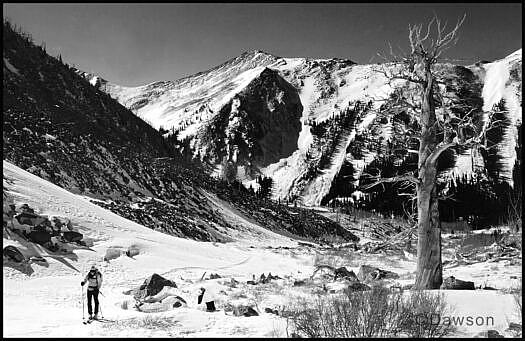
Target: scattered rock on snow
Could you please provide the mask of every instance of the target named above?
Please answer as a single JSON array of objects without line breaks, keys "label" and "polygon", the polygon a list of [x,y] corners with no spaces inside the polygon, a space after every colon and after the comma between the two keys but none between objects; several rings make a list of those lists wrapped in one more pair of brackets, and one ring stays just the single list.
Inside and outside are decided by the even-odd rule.
[{"label": "scattered rock on snow", "polygon": [[3,249],[3,255],[7,257],[9,259],[19,263],[24,261],[25,259],[24,255],[15,246],[9,245]]},{"label": "scattered rock on snow", "polygon": [[352,270],[348,271],[346,267],[341,267],[337,268],[337,269],[331,266],[327,265],[320,265],[318,266],[317,266],[313,273],[311,277],[312,278],[315,276],[318,271],[323,270],[328,270],[333,273],[334,279],[336,280],[339,278],[346,279],[350,281],[360,281]]},{"label": "scattered rock on snow", "polygon": [[355,273],[351,270],[350,271],[345,268],[347,267],[340,267],[335,270],[335,279],[339,278],[343,278],[352,281],[359,281],[358,278]]},{"label": "scattered rock on snow", "polygon": [[113,259],[115,259],[121,256],[122,252],[122,250],[118,248],[114,247],[109,247],[106,251],[106,253],[104,259],[105,261],[109,261]]},{"label": "scattered rock on snow", "polygon": [[175,295],[171,295],[159,301],[150,303],[139,303],[134,307],[139,311],[149,313],[154,313],[172,310],[187,305],[185,300],[178,296]]},{"label": "scattered rock on snow", "polygon": [[62,235],[64,240],[67,242],[78,242],[82,240],[83,239],[83,235],[81,233],[74,231],[64,231]]},{"label": "scattered rock on snow", "polygon": [[279,315],[279,313],[277,309],[267,308],[269,307],[265,308],[265,312],[267,313],[276,314],[274,315]]},{"label": "scattered rock on snow", "polygon": [[135,291],[134,295],[135,299],[142,299],[148,296],[152,296],[158,294],[165,286],[178,287],[174,282],[163,277],[155,273],[148,278],[147,278],[141,286]]},{"label": "scattered rock on snow", "polygon": [[126,255],[131,258],[137,255],[139,255],[140,251],[138,247],[133,245],[127,248],[129,249],[126,251]]},{"label": "scattered rock on snow", "polygon": [[347,290],[351,292],[364,291],[371,290],[370,286],[367,285],[363,283],[357,282],[353,282],[348,285]]},{"label": "scattered rock on snow", "polygon": [[517,323],[513,322],[510,322],[509,324],[509,328],[508,326],[507,331],[511,331],[519,333],[522,333],[522,324]]},{"label": "scattered rock on snow", "polygon": [[238,306],[237,309],[234,309],[234,315],[237,316],[242,316],[246,317],[255,316],[259,316],[259,315],[256,310],[255,311],[252,307],[246,306]]},{"label": "scattered rock on snow", "polygon": [[293,286],[303,286],[307,284],[307,280],[305,279],[301,279],[299,280],[295,280]]},{"label": "scattered rock on snow", "polygon": [[481,338],[479,337],[486,338],[504,338],[504,336],[500,334],[499,333],[497,330],[489,330],[478,333],[475,337]]},{"label": "scattered rock on snow", "polygon": [[357,276],[359,280],[363,281],[369,281],[387,279],[398,279],[399,275],[391,271],[381,269],[367,265],[361,265]]},{"label": "scattered rock on snow", "polygon": [[445,290],[473,290],[475,289],[474,282],[469,281],[465,281],[457,279],[453,276],[451,276],[445,279],[444,279],[440,289]]}]

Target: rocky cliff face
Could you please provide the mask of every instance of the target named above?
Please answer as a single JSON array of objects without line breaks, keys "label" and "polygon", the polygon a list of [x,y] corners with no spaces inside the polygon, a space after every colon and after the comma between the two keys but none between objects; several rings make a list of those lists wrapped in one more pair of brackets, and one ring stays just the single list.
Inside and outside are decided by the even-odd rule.
[{"label": "rocky cliff face", "polygon": [[264,167],[292,154],[297,148],[297,141],[301,127],[302,106],[296,89],[279,75],[275,70],[265,69],[240,92],[220,109],[218,114],[196,134],[196,140],[195,147],[203,158],[217,163],[222,160],[231,161],[250,170],[254,167]]},{"label": "rocky cliff face", "polygon": [[[389,104],[401,89],[414,93],[406,82],[399,80],[389,80],[382,71],[393,69],[396,65],[357,65],[349,60],[335,59],[280,58],[258,51],[244,54],[208,71],[174,82],[162,82],[134,88],[127,88],[107,83],[102,88],[155,126],[176,131],[179,139],[188,139],[195,157],[210,159],[219,169],[225,158],[250,168],[236,175],[246,184],[253,184],[257,173],[272,177],[274,181],[273,194],[275,198],[297,198],[305,205],[317,205],[330,199],[333,186],[344,178],[357,185],[365,168],[387,156],[397,165],[413,164],[417,143],[407,140],[408,133],[417,129],[417,117],[412,110],[392,110]],[[505,109],[501,131],[493,133],[492,143],[497,144],[491,155],[482,155],[475,150],[455,149],[445,154],[439,162],[443,177],[453,177],[471,173],[480,168],[489,168],[498,179],[512,183],[512,172],[516,159],[517,133],[521,123],[521,50],[501,60],[490,63],[479,63],[466,67],[447,64],[438,65],[437,71],[445,82],[440,88],[441,94],[449,98],[449,104],[460,103],[471,107],[479,122],[486,120],[487,112],[503,100]]]}]

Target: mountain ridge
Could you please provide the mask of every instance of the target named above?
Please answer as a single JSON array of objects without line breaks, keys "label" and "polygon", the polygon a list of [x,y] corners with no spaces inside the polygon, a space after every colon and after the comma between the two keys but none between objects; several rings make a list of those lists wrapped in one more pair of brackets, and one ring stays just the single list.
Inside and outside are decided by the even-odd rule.
[{"label": "mountain ridge", "polygon": [[[245,217],[255,220],[266,229],[300,238],[321,238],[325,234],[333,234],[352,239],[352,234],[326,218],[297,209],[280,207],[249,192],[211,178],[181,152],[188,146],[173,138],[164,136],[126,108],[90,83],[59,58],[50,57],[42,46],[35,46],[29,36],[14,31],[8,22],[4,22],[3,114],[4,118],[3,159],[19,167],[72,192],[93,198],[93,202],[140,224],[172,235],[206,241],[231,241],[237,230],[209,197],[214,195],[230,203]],[[276,213],[267,219],[259,208],[270,210]]]}]

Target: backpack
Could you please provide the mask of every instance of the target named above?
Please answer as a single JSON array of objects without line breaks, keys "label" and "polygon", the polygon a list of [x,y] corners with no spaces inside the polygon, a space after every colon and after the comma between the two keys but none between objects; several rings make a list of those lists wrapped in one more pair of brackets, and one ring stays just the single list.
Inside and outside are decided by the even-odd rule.
[{"label": "backpack", "polygon": [[97,286],[98,288],[98,276],[99,274],[102,279],[102,273],[101,275],[100,271],[97,270],[93,276],[90,276],[90,273],[88,273],[88,279],[91,278],[95,278]]}]

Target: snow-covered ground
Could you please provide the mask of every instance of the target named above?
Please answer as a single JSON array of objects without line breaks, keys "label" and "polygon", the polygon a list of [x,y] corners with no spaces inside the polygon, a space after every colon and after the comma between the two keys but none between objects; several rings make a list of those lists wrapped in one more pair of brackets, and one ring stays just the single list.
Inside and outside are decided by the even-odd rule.
[{"label": "snow-covered ground", "polygon": [[[23,272],[4,262],[3,273],[3,336],[8,337],[167,337],[171,336],[230,337],[261,337],[286,336],[286,319],[263,311],[265,307],[274,308],[289,304],[295,297],[311,295],[304,288],[292,286],[294,280],[311,276],[315,263],[328,259],[357,272],[360,265],[367,264],[397,272],[401,276],[399,282],[403,284],[413,282],[416,261],[412,255],[397,258],[360,252],[339,254],[299,245],[290,239],[265,230],[210,194],[210,197],[227,218],[239,225],[239,233],[230,235],[237,241],[225,244],[193,241],[174,237],[152,230],[123,218],[89,202],[86,198],[70,193],[5,161],[3,161],[4,187],[17,205],[25,203],[37,209],[39,213],[69,217],[88,242],[89,247],[78,247],[71,255],[57,256],[12,234],[3,236],[3,245],[16,245],[26,256],[41,255],[47,259],[48,265],[31,264],[31,269]],[[510,320],[515,322],[513,297],[500,291],[445,291],[448,302],[455,307],[454,314],[460,316],[494,316],[495,326],[474,326],[462,328],[461,335],[473,335],[483,330],[494,329],[504,332]],[[188,306],[165,312],[150,313],[121,309],[122,303],[131,299],[122,292],[137,287],[154,272],[176,282],[178,287],[175,291],[188,302]],[[518,283],[509,276],[516,276],[521,280],[521,265],[510,265],[508,261],[493,263],[481,263],[444,269],[444,276],[452,275],[465,280],[473,280],[477,285],[485,283],[500,289],[513,287]],[[89,267],[96,263],[105,277],[100,300],[104,318],[115,322],[95,322],[89,325],[82,325],[82,293],[80,283]],[[218,294],[216,302],[219,310],[227,303],[252,300],[256,302],[261,315],[252,317],[238,317],[227,315],[222,311],[207,314],[196,302],[200,286],[214,287]],[[108,247],[127,247],[135,245],[141,253],[133,258],[122,256],[107,263],[102,260]],[[249,286],[243,283],[268,271],[283,278],[266,285]],[[224,278],[200,281],[204,272],[219,274]],[[226,284],[232,277],[240,282],[237,288],[232,288]],[[333,283],[334,288],[342,283]]]}]

